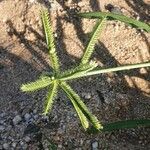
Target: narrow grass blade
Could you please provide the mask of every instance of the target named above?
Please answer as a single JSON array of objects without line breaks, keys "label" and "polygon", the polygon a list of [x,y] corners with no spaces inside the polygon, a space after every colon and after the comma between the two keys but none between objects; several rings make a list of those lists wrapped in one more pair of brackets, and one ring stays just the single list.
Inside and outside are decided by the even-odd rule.
[{"label": "narrow grass blade", "polygon": [[89,42],[88,43],[87,48],[86,46],[85,52],[82,58],[81,63],[81,64],[85,64],[88,63],[91,56],[94,50],[94,47],[96,43],[98,38],[99,38],[100,33],[102,30],[104,26],[106,18],[105,17],[100,20],[98,20],[94,28],[93,29],[91,36],[92,35]]},{"label": "narrow grass blade", "polygon": [[111,131],[115,130],[124,129],[135,128],[141,126],[150,126],[150,120],[146,119],[141,119],[137,120],[130,120],[120,121],[112,123],[110,123],[103,125],[103,127],[102,131]]},{"label": "narrow grass blade", "polygon": [[[74,102],[78,107],[80,110],[81,111],[77,113],[79,114],[80,113],[82,112],[87,119],[91,122],[95,129],[96,128],[98,130],[102,129],[103,128],[102,126],[96,117],[91,113],[83,102],[80,98],[68,84],[64,82],[62,82],[61,85],[62,88],[69,98],[71,98],[71,101],[75,101]],[[88,127],[88,125],[85,126],[83,127],[86,128],[86,126]],[[80,121],[82,122],[85,120]],[[78,109],[77,110],[78,112]]]},{"label": "narrow grass blade", "polygon": [[49,52],[50,59],[52,64],[52,68],[57,72],[59,71],[59,62],[58,57],[56,51],[54,40],[52,28],[50,22],[49,14],[47,10],[43,10],[41,14],[42,14],[42,20],[43,24],[46,37],[46,40]]},{"label": "narrow grass blade", "polygon": [[75,76],[70,77],[66,77],[65,79],[65,77],[60,79],[61,80],[63,81],[72,79],[84,77],[88,76],[97,75],[103,73],[105,73],[114,72],[127,70],[141,68],[146,67],[150,67],[150,62],[148,62],[144,63],[134,64],[128,65],[117,67],[109,68],[103,69],[105,68],[96,69],[92,71],[87,72],[84,74],[79,74]]},{"label": "narrow grass blade", "polygon": [[46,115],[51,109],[55,98],[57,94],[58,86],[58,82],[56,81],[54,81],[53,84],[49,89],[47,96],[46,103],[45,101],[44,113],[42,114]]},{"label": "narrow grass blade", "polygon": [[38,90],[42,88],[44,88],[52,83],[52,79],[49,77],[44,77],[44,78],[34,81],[36,82],[32,82],[25,84],[24,83],[21,87],[21,90],[24,92],[33,91]]},{"label": "narrow grass blade", "polygon": [[127,17],[123,15],[113,13],[103,12],[89,12],[85,13],[79,13],[78,15],[85,18],[92,18],[90,19],[95,18],[100,18],[100,19],[107,16],[107,20],[118,20],[122,22],[126,23],[134,27],[145,30],[146,32],[150,32],[150,25],[140,21]]}]

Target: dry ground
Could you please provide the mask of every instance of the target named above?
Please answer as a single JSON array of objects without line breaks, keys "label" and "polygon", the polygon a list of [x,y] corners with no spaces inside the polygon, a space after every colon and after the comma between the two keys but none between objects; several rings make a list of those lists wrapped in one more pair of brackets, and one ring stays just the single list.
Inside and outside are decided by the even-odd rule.
[{"label": "dry ground", "polygon": [[[46,146],[43,134],[50,138],[59,148],[68,150],[79,149],[87,150],[92,149],[92,143],[98,142],[98,149],[146,150],[150,149],[150,141],[149,128],[143,128],[105,133],[100,133],[96,135],[89,135],[83,131],[72,107],[65,96],[61,93],[58,97],[49,118],[48,124],[35,120],[30,121],[40,128],[40,134],[43,137],[38,140],[32,139],[26,143],[24,133],[29,123],[24,123],[24,115],[28,113],[33,116],[41,113],[44,99],[45,91],[42,91],[31,94],[21,93],[20,88],[21,84],[35,79],[39,76],[41,72],[50,70],[46,47],[40,17],[40,11],[42,7],[47,8],[50,12],[53,27],[55,31],[55,35],[58,53],[62,64],[62,68],[69,68],[79,62],[85,46],[89,38],[89,34],[96,20],[81,19],[74,16],[74,13],[78,11],[106,11],[106,5],[111,4],[121,10],[124,15],[139,19],[148,23],[150,16],[150,1],[136,0],[69,0],[64,2],[61,0],[52,1],[40,0],[0,0],[0,101],[1,121],[0,125],[4,126],[4,130],[0,135],[0,149],[7,143],[9,149],[13,149],[12,143],[16,142],[16,149],[41,149]],[[71,83],[74,88],[85,100],[85,102],[95,115],[103,122],[110,122],[120,120],[142,118],[150,118],[150,70],[146,68],[132,70],[116,73],[111,73],[90,78],[79,80]],[[97,60],[101,66],[108,66],[106,67],[150,61],[150,36],[148,33],[131,28],[120,22],[109,21],[106,26],[97,45],[93,58]],[[16,126],[12,125],[12,120],[16,115],[20,115],[22,119],[20,124]],[[27,134],[32,137],[37,133]],[[23,146],[26,144],[25,148]]]}]

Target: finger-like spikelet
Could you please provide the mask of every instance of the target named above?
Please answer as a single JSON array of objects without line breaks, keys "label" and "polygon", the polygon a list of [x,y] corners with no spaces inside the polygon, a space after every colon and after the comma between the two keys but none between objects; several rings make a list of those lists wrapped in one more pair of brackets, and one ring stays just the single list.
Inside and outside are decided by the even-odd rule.
[{"label": "finger-like spikelet", "polygon": [[82,125],[84,125],[84,127],[86,130],[89,126],[87,122],[88,119],[92,124],[94,127],[95,128],[98,130],[102,129],[103,127],[95,116],[91,113],[83,102],[78,95],[79,94],[76,94],[72,88],[65,82],[61,82],[61,86],[64,91],[70,99],[73,104],[74,105],[78,115],[79,115],[79,117],[81,121]]},{"label": "finger-like spikelet", "polygon": [[56,51],[54,40],[52,28],[50,22],[49,14],[47,10],[43,11],[42,12],[42,20],[43,24],[46,37],[46,40],[49,52],[50,60],[52,65],[52,69],[53,68],[55,72],[59,72],[59,61]]},{"label": "finger-like spikelet", "polygon": [[96,25],[95,25],[91,34],[92,35],[88,44],[85,50],[85,52],[82,58],[81,63],[81,64],[85,64],[88,63],[91,56],[94,51],[94,47],[96,43],[98,38],[99,38],[100,33],[102,30],[105,23],[106,18],[104,18],[102,19],[97,21]]},{"label": "finger-like spikelet", "polygon": [[45,103],[44,109],[44,113],[42,113],[46,115],[51,109],[55,98],[57,94],[58,88],[58,82],[56,81],[55,80],[51,86],[50,86],[47,96]]},{"label": "finger-like spikelet", "polygon": [[52,79],[49,77],[44,77],[40,79],[39,79],[34,82],[29,82],[31,83],[24,84],[21,86],[21,90],[25,92],[33,91],[38,90],[42,88],[44,88],[52,83]]}]

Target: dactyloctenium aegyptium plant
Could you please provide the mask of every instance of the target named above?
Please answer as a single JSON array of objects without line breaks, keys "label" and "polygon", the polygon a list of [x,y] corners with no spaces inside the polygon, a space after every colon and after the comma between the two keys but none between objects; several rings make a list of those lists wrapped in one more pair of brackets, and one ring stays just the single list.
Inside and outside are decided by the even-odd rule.
[{"label": "dactyloctenium aegyptium plant", "polygon": [[[104,68],[98,68],[98,66],[96,62],[90,60],[91,56],[94,51],[94,47],[104,26],[105,26],[106,21],[108,18],[108,14],[105,14],[99,18],[96,24],[93,29],[90,40],[86,47],[80,63],[78,66],[72,69],[65,71],[62,72],[60,69],[60,61],[57,55],[57,51],[56,51],[52,28],[50,24],[50,20],[49,16],[48,11],[44,10],[46,11],[42,11],[42,20],[46,37],[46,41],[49,54],[49,56],[53,70],[48,76],[48,74],[43,76],[34,82],[29,82],[31,83],[24,84],[21,86],[21,90],[26,92],[38,90],[42,88],[48,87],[48,91],[45,102],[44,109],[44,115],[48,114],[52,108],[53,103],[56,96],[58,92],[59,88],[61,88],[70,100],[76,111],[78,115],[82,125],[85,130],[89,129],[90,126],[95,129],[98,130],[108,130],[117,129],[122,126],[126,124],[121,122],[111,124],[103,125],[100,122],[96,117],[96,116],[91,113],[80,97],[72,88],[68,83],[68,81],[74,79],[79,78],[84,76],[88,76],[97,74],[110,72],[114,71],[118,71],[137,68],[150,66],[150,62],[139,64],[128,65],[120,67],[103,69]],[[137,125],[141,125],[145,123],[150,124],[149,120],[135,121],[129,120],[130,125],[124,127],[131,127],[131,123],[132,127]],[[148,25],[141,23],[139,27],[143,27],[143,24],[146,26]],[[131,20],[127,20],[126,23],[130,23]],[[80,14],[80,16],[87,16],[84,14]],[[149,31],[149,28],[147,27],[145,31]],[[133,23],[135,23],[135,24],[139,21]]]}]

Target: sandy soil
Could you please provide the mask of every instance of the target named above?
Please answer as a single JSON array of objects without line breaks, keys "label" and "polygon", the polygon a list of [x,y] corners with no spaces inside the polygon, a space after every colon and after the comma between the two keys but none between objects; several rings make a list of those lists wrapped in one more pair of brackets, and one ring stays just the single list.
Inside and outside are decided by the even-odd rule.
[{"label": "sandy soil", "polygon": [[[148,0],[106,0],[70,0],[66,1],[26,0],[0,0],[0,103],[1,121],[4,117],[4,122],[0,122],[5,126],[4,132],[0,133],[0,150],[6,142],[10,147],[4,149],[13,149],[12,143],[17,142],[15,149],[43,149],[36,143],[41,143],[44,149],[46,141],[43,136],[40,140],[30,140],[30,142],[24,142],[24,132],[28,124],[23,121],[18,126],[14,126],[10,123],[16,115],[20,115],[22,119],[26,113],[39,115],[42,111],[42,107],[46,90],[30,94],[22,93],[20,89],[21,84],[38,78],[41,72],[50,70],[44,36],[40,18],[40,9],[47,8],[50,12],[52,23],[55,33],[56,43],[59,56],[62,65],[62,69],[70,68],[79,62],[89,38],[89,34],[94,26],[95,20],[81,19],[74,16],[74,13],[80,11],[108,11],[106,5],[111,4],[116,7],[125,15],[135,18],[148,23],[150,16],[150,4]],[[150,118],[150,69],[145,68],[129,71],[125,71],[117,73],[111,73],[90,78],[81,79],[71,83],[74,88],[85,100],[85,102],[95,115],[104,123],[120,120],[142,118]],[[61,91],[49,117],[49,124],[39,123],[35,118],[34,122],[40,129],[40,133],[45,135],[58,145],[58,149],[81,149],[86,150],[93,149],[93,143],[96,142],[98,143],[97,149],[102,149],[145,150],[150,149],[150,128],[144,128],[119,131],[108,133],[101,133],[94,135],[89,135],[84,132],[71,105]],[[92,58],[97,60],[101,66],[107,67],[141,62],[150,61],[150,36],[148,33],[134,29],[120,22],[108,21],[106,26],[95,48],[95,52]],[[21,147],[21,141],[27,144],[25,148]],[[27,135],[33,137],[34,133]]]}]

